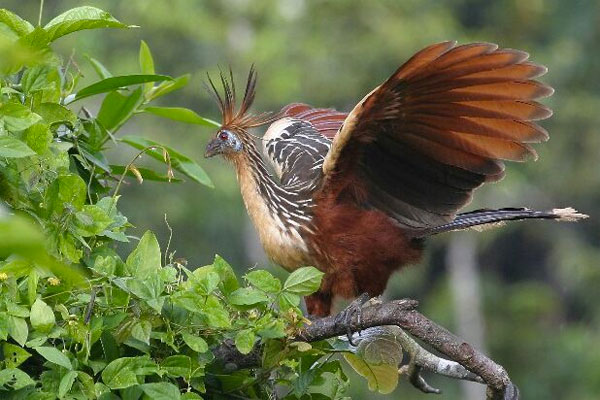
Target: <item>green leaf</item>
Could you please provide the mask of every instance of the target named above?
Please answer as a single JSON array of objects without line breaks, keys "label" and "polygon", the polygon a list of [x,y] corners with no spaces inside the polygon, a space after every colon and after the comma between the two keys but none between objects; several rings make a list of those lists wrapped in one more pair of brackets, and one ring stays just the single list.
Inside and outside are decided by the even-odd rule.
[{"label": "green leaf", "polygon": [[20,104],[11,102],[0,105],[0,122],[3,122],[4,126],[7,130],[12,132],[25,130],[32,125],[40,121],[41,117],[37,114],[33,113],[28,107]]},{"label": "green leaf", "polygon": [[59,399],[62,399],[67,394],[71,391],[74,382],[78,375],[78,371],[69,371],[63,377],[60,382],[58,391],[58,395]]},{"label": "green leaf", "polygon": [[139,60],[140,70],[143,74],[150,75],[155,74],[154,61],[150,50],[146,42],[143,39],[140,44],[139,56]]},{"label": "green leaf", "polygon": [[[163,283],[159,273],[156,272],[150,273],[145,277],[139,277],[127,279],[125,288],[129,290],[133,294],[140,298],[148,301],[150,300],[157,299],[160,295],[163,289]],[[119,281],[115,281],[116,284]]]},{"label": "green leaf", "polygon": [[231,266],[219,255],[215,255],[215,257],[212,265],[217,273],[219,274],[221,283],[220,283],[222,294],[228,295],[240,287],[236,276]]},{"label": "green leaf", "polygon": [[221,124],[206,118],[202,117],[195,112],[189,109],[181,107],[146,107],[141,110],[146,112],[162,117],[181,122],[206,126],[211,127],[220,127]]},{"label": "green leaf", "polygon": [[39,275],[36,269],[32,269],[28,276],[27,283],[28,288],[27,289],[27,299],[29,304],[33,304],[35,302],[37,295],[37,288],[39,279]]},{"label": "green leaf", "polygon": [[133,75],[126,75],[109,77],[88,86],[78,91],[75,97],[72,101],[76,101],[90,96],[113,91],[125,87],[150,82],[159,82],[172,80],[171,77],[164,75],[155,75],[157,74],[149,75],[135,74]]},{"label": "green leaf", "polygon": [[9,320],[8,322],[9,316],[8,314],[4,312],[0,312],[0,340],[2,340],[6,341],[8,338]]},{"label": "green leaf", "polygon": [[95,71],[101,79],[105,79],[114,76],[108,70],[101,62],[94,58],[88,55],[84,55],[88,60],[94,69]]},{"label": "green leaf", "polygon": [[14,345],[9,343],[3,343],[2,348],[4,357],[3,357],[6,368],[16,368],[29,358],[31,354],[19,346]]},{"label": "green leaf", "polygon": [[21,305],[16,304],[11,301],[7,299],[6,301],[5,299],[6,304],[7,312],[10,315],[17,317],[27,318],[30,314],[28,308]]},{"label": "green leaf", "polygon": [[31,324],[35,330],[46,333],[51,331],[55,324],[55,317],[52,308],[47,305],[44,301],[38,298],[33,304],[31,308],[30,317]]},{"label": "green leaf", "polygon": [[71,362],[66,355],[56,348],[52,347],[43,346],[34,348],[39,354],[47,360],[53,363],[68,369],[69,370],[73,369]]},{"label": "green leaf", "polygon": [[155,363],[147,356],[139,356],[137,357],[124,357],[114,360],[106,366],[106,367],[102,372],[102,380],[109,388],[114,390],[119,389],[123,389],[138,384],[137,377],[139,375],[150,375],[159,371]]},{"label": "green leaf", "polygon": [[7,136],[0,136],[0,157],[15,158],[20,158],[35,155],[35,151],[33,150],[23,142],[11,136],[5,135]]},{"label": "green leaf", "polygon": [[161,254],[158,242],[154,234],[150,231],[146,231],[142,237],[136,248],[128,257],[126,261],[126,267],[128,271],[132,276],[137,277],[144,278],[157,273],[161,266]]},{"label": "green leaf", "polygon": [[76,371],[79,383],[80,381],[82,394],[88,398],[92,398],[92,399],[96,397],[96,393],[94,385],[94,379],[89,375],[81,371]]},{"label": "green leaf", "polygon": [[[173,168],[183,173],[195,181],[210,187],[214,187],[214,186],[210,179],[199,165],[187,157],[171,148],[154,141],[140,137],[131,135],[127,135],[120,140],[128,144],[133,147],[141,150],[153,146],[160,146],[166,148],[170,156]],[[160,161],[164,162],[163,153],[159,150],[152,150],[147,152],[148,155]]]},{"label": "green leaf", "polygon": [[12,316],[8,316],[8,333],[19,345],[24,346],[27,340],[28,335],[29,331],[27,323],[24,318]]},{"label": "green leaf", "polygon": [[311,294],[318,290],[324,273],[313,267],[303,267],[296,270],[289,275],[284,284],[283,290],[292,293],[304,296]]},{"label": "green leaf", "polygon": [[[166,175],[162,175],[155,171],[147,168],[141,167],[136,167],[136,168],[144,180],[166,182],[182,182],[182,180],[177,178],[170,178]],[[115,175],[122,175],[125,170],[125,166],[117,165],[110,165],[111,172]],[[136,178],[135,174],[131,170],[127,170],[127,176]]]},{"label": "green leaf", "polygon": [[140,385],[141,390],[142,389],[146,396],[153,400],[173,400],[180,399],[180,393],[178,388],[174,385],[170,383],[166,382],[161,382],[157,383],[149,383]]},{"label": "green leaf", "polygon": [[15,368],[7,368],[0,371],[0,388],[7,390],[18,390],[31,385],[35,385],[35,381],[30,378],[29,375],[19,369]]},{"label": "green leaf", "polygon": [[25,140],[28,147],[33,150],[38,154],[42,154],[48,149],[53,137],[53,136],[47,124],[43,123],[36,123],[28,128],[25,132]]},{"label": "green leaf", "polygon": [[269,272],[265,270],[256,270],[248,273],[245,277],[250,284],[266,292],[271,293],[278,293],[281,289],[281,284],[280,280],[276,278]]},{"label": "green leaf", "polygon": [[94,264],[92,268],[94,271],[101,275],[108,276],[114,276],[116,269],[117,261],[114,257],[109,256],[103,257],[105,256],[99,256],[94,260]]},{"label": "green leaf", "polygon": [[217,288],[220,281],[220,277],[218,273],[214,271],[214,267],[212,265],[202,267],[195,270],[190,277],[193,284],[193,288],[201,295],[207,295],[214,291]]},{"label": "green leaf", "polygon": [[186,392],[181,395],[181,399],[188,400],[202,400],[202,397],[196,393],[192,392]]},{"label": "green leaf", "polygon": [[354,354],[349,353],[344,355],[346,359],[355,371],[368,379],[370,390],[377,390],[381,393],[390,393],[396,387],[398,380],[398,365],[402,362],[403,356],[403,350],[397,339],[397,335],[401,334],[400,329],[396,327],[387,327],[382,327],[372,328],[361,333],[361,338]]},{"label": "green leaf", "polygon": [[245,329],[238,332],[235,337],[235,345],[239,352],[243,354],[247,354],[251,352],[254,346],[256,338],[255,333],[250,329]]},{"label": "green leaf", "polygon": [[60,75],[56,66],[40,65],[26,69],[21,80],[21,83],[24,93],[31,95],[37,92],[43,92],[43,101],[59,101],[60,91]]},{"label": "green leaf", "polygon": [[357,355],[350,353],[344,353],[344,357],[353,369],[360,375],[366,378],[368,382],[368,386],[371,391],[378,391],[379,393],[386,394],[390,393],[397,387],[399,374],[397,365],[385,364],[373,365],[368,363]]},{"label": "green leaf", "polygon": [[47,31],[40,26],[36,26],[31,32],[24,36],[19,39],[19,43],[23,45],[27,48],[44,51],[44,50],[48,50],[48,46],[50,42],[50,36]]},{"label": "green leaf", "polygon": [[104,128],[109,131],[115,131],[132,116],[134,112],[143,100],[142,88],[138,88],[129,95],[124,95],[116,91],[110,92],[103,101],[96,120],[101,123]]},{"label": "green leaf", "polygon": [[269,301],[269,297],[265,293],[260,290],[250,287],[246,287],[242,288],[239,288],[229,295],[228,299],[231,304],[236,305],[250,306]]},{"label": "green leaf", "polygon": [[171,92],[179,89],[187,85],[190,78],[190,74],[186,74],[179,77],[175,78],[171,81],[166,81],[162,82],[151,91],[147,94],[148,99],[152,100],[165,95]]},{"label": "green leaf", "polygon": [[181,335],[185,343],[194,351],[200,353],[205,353],[208,349],[208,345],[206,341],[202,337],[196,336],[185,331],[183,331]]},{"label": "green leaf", "polygon": [[402,333],[398,327],[392,326],[386,326],[384,327],[372,328],[361,333],[361,339],[357,347],[356,354],[361,357],[369,364],[388,364],[397,366],[402,362],[403,356],[403,350],[397,338]]},{"label": "green leaf", "polygon": [[86,237],[97,235],[104,231],[112,222],[112,220],[101,207],[94,205],[84,205],[81,211],[75,213],[74,225],[76,234]]},{"label": "green leaf", "polygon": [[152,332],[152,325],[150,321],[144,320],[140,320],[132,327],[131,332],[132,337],[146,344],[150,345],[150,336]]},{"label": "green leaf", "polygon": [[110,15],[109,13],[97,8],[88,6],[74,8],[67,11],[54,18],[44,26],[50,37],[50,41],[54,41],[58,38],[73,32],[87,29],[110,28],[126,28],[133,27],[120,22]]},{"label": "green leaf", "polygon": [[257,333],[261,338],[265,339],[269,338],[273,339],[274,338],[280,338],[285,337],[285,330],[286,326],[285,322],[281,319],[270,320],[267,324],[262,325],[261,327],[257,329]]},{"label": "green leaf", "polygon": [[[146,42],[142,40],[140,44],[139,56],[139,60],[140,70],[142,74],[155,74],[154,61],[150,50]],[[143,87],[144,94],[146,94],[154,87],[153,83],[146,83]]]},{"label": "green leaf", "polygon": [[35,112],[42,117],[45,123],[51,126],[57,124],[67,124],[72,127],[74,127],[78,120],[76,115],[72,111],[65,107],[56,103],[52,103],[46,102],[38,105],[34,108]]},{"label": "green leaf", "polygon": [[300,296],[296,294],[287,292],[283,292],[279,295],[278,300],[278,302],[279,306],[282,311],[287,311],[289,308],[298,307],[300,303]]},{"label": "green leaf", "polygon": [[185,291],[177,291],[171,295],[171,300],[174,304],[184,308],[189,311],[195,313],[199,313],[201,304],[204,302],[204,297],[195,292],[191,291]]},{"label": "green leaf", "polygon": [[83,206],[86,200],[87,187],[85,182],[79,175],[71,174],[65,174],[57,177],[48,188],[45,197],[45,208],[52,214],[62,214],[65,208],[73,207],[76,210],[80,210]]},{"label": "green leaf", "polygon": [[217,297],[213,295],[209,295],[203,303],[199,304],[199,310],[206,319],[209,326],[216,328],[227,328],[231,326],[231,322],[229,314]]},{"label": "green leaf", "polygon": [[5,9],[0,9],[0,24],[3,24],[20,37],[25,35],[31,32],[34,28],[29,22],[23,19],[17,15]]},{"label": "green leaf", "polygon": [[178,377],[189,378],[192,373],[192,360],[189,356],[183,355],[174,355],[166,358],[162,361],[160,365],[161,369],[166,370],[169,375],[174,377]]}]

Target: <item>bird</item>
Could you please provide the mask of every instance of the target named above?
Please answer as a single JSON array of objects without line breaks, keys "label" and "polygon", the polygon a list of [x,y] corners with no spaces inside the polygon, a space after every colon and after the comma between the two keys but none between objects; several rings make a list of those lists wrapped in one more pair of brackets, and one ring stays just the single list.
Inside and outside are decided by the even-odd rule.
[{"label": "bird", "polygon": [[[474,211],[458,212],[471,201],[475,189],[486,183],[502,180],[506,161],[520,162],[538,158],[531,144],[546,141],[549,133],[536,122],[551,117],[553,111],[536,100],[552,95],[553,88],[534,79],[547,73],[547,68],[529,61],[528,53],[488,43],[457,44],[454,40],[428,46],[411,57],[386,80],[362,98],[349,113],[297,103],[288,104],[275,114],[250,112],[256,93],[257,75],[254,66],[250,68],[242,101],[237,108],[233,74],[220,73],[221,90],[208,75],[207,87],[217,102],[222,118],[221,126],[206,146],[205,157],[220,155],[234,166],[244,204],[266,254],[275,263],[290,271],[312,265],[324,273],[319,290],[305,299],[308,313],[316,317],[331,315],[334,298],[354,299],[365,293],[373,297],[382,294],[392,273],[421,260],[427,238],[444,232],[492,227],[512,220],[545,219],[560,221],[575,221],[588,217],[570,207],[541,211],[524,208],[479,209]],[[258,137],[250,130],[269,125],[263,135]]]}]

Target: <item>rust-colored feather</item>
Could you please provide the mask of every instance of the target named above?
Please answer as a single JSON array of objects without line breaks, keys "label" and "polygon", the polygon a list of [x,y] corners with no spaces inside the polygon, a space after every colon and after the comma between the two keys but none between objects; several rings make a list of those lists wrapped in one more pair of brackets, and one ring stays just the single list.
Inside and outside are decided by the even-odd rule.
[{"label": "rust-colored feather", "polygon": [[[533,79],[543,74],[546,68],[527,61],[529,56],[526,52],[510,49],[499,49],[495,44],[479,43],[455,47],[454,42],[445,42],[425,48],[412,57],[381,85],[361,100],[348,116],[336,137],[322,167],[326,178],[319,197],[332,190],[341,199],[380,208],[407,226],[427,228],[430,224],[452,219],[454,214],[470,200],[470,192],[483,182],[500,180],[505,172],[502,160],[523,161],[538,156],[528,144],[547,140],[548,132],[534,122],[549,117],[552,111],[534,100],[553,94],[552,88]],[[419,154],[411,168],[418,174],[426,172],[442,178],[415,180],[411,175],[385,172],[402,164],[411,151]],[[452,186],[443,184],[456,169],[464,170],[472,186],[462,193]]]},{"label": "rust-colored feather", "polygon": [[306,104],[298,103],[292,103],[283,108],[279,114],[283,117],[290,117],[303,120],[309,122],[323,135],[329,138],[333,138],[343,124],[343,123],[347,116],[347,113],[340,112],[334,109],[328,108],[314,108]]}]

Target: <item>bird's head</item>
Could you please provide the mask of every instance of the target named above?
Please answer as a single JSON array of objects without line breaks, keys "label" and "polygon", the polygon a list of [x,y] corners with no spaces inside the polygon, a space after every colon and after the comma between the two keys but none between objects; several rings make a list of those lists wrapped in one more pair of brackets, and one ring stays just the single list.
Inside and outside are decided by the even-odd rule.
[{"label": "bird's head", "polygon": [[256,84],[256,71],[251,66],[247,81],[244,96],[240,106],[236,112],[236,92],[232,74],[230,69],[229,80],[221,71],[220,78],[224,94],[220,94],[209,75],[208,79],[208,89],[215,99],[222,114],[222,123],[214,138],[206,145],[205,157],[209,158],[219,154],[229,160],[234,161],[246,153],[253,140],[252,136],[249,132],[249,129],[274,121],[270,113],[250,114],[249,110],[254,100]]}]

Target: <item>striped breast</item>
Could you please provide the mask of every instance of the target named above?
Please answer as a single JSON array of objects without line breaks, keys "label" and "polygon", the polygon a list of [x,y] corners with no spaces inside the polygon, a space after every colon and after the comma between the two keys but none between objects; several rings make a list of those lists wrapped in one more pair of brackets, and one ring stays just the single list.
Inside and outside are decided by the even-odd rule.
[{"label": "striped breast", "polygon": [[260,240],[268,256],[275,262],[289,270],[312,264],[307,237],[315,232],[312,221],[314,204],[312,196],[322,177],[322,163],[329,149],[330,141],[318,133],[310,123],[289,118],[284,118],[273,123],[262,138],[264,158],[268,159],[279,181],[279,183],[270,175],[263,160],[252,144],[248,150],[249,162],[238,164],[238,176],[244,201],[249,214],[258,232]]}]

